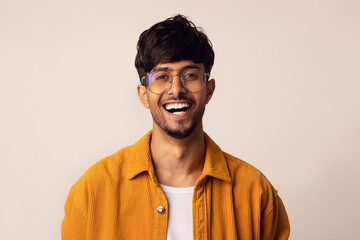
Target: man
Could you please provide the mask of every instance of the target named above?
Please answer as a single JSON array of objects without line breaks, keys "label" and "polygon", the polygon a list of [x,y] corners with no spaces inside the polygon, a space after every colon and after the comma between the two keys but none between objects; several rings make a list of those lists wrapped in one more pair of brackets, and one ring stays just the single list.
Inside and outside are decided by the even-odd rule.
[{"label": "man", "polygon": [[250,165],[222,151],[203,131],[202,118],[206,105],[212,97],[215,87],[215,80],[209,78],[214,59],[214,53],[210,42],[205,34],[183,16],[177,15],[153,26],[142,33],[138,42],[135,64],[138,71],[141,83],[137,88],[140,101],[151,112],[153,119],[153,129],[135,144],[125,148],[92,166],[71,189],[65,207],[65,216],[62,226],[62,239],[92,239],[96,240],[127,239],[240,239],[244,240],[257,239],[289,239],[289,221],[284,207],[276,191],[262,173]]}]

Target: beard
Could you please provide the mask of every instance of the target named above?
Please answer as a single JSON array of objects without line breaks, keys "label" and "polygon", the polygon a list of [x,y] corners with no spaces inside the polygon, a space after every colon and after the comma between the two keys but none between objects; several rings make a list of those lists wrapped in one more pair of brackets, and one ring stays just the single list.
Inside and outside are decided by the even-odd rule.
[{"label": "beard", "polygon": [[203,115],[205,110],[205,105],[204,105],[199,109],[195,111],[194,111],[191,117],[191,121],[190,126],[186,127],[185,124],[185,120],[178,120],[177,123],[178,126],[175,128],[170,127],[163,116],[161,117],[152,111],[152,108],[150,108],[150,111],[153,119],[156,124],[171,137],[179,139],[183,139],[191,135],[196,128],[200,123],[202,120]]}]

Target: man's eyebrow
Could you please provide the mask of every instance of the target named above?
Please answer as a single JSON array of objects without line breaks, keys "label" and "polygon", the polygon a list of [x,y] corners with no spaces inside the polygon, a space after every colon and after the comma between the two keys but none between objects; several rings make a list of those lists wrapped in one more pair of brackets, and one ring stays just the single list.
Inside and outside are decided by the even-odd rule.
[{"label": "man's eyebrow", "polygon": [[[159,67],[153,70],[154,71],[177,71],[173,69],[168,67]],[[196,65],[192,65],[194,64],[191,65],[187,65],[183,67],[180,69],[178,70],[191,69],[200,69],[200,67]]]}]

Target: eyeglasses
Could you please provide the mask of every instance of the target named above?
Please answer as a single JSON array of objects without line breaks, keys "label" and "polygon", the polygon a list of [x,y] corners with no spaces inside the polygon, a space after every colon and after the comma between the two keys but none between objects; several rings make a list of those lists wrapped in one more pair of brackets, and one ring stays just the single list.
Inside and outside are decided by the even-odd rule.
[{"label": "eyeglasses", "polygon": [[157,70],[149,73],[147,77],[142,77],[142,83],[148,86],[149,90],[155,94],[160,95],[169,91],[172,85],[174,76],[179,76],[182,84],[183,88],[190,92],[197,92],[201,90],[205,86],[206,82],[210,75],[209,73],[204,73],[201,69],[195,68],[188,68],[190,69],[185,69],[180,72],[180,74],[173,75],[165,70]]}]

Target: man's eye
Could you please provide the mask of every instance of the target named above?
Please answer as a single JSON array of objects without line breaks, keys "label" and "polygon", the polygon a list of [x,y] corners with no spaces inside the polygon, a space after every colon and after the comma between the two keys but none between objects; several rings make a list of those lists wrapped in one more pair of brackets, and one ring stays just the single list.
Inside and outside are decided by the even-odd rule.
[{"label": "man's eye", "polygon": [[183,76],[184,79],[187,80],[194,80],[198,79],[198,74],[194,73],[190,73],[192,72],[188,73],[185,73]]},{"label": "man's eye", "polygon": [[162,74],[157,76],[156,75],[156,80],[168,80],[169,78],[170,77],[166,74]]},{"label": "man's eye", "polygon": [[185,76],[189,77],[197,77],[197,75],[193,73],[190,73]]}]

